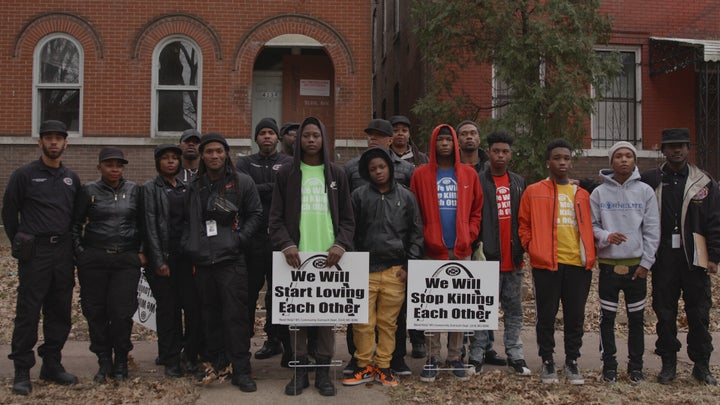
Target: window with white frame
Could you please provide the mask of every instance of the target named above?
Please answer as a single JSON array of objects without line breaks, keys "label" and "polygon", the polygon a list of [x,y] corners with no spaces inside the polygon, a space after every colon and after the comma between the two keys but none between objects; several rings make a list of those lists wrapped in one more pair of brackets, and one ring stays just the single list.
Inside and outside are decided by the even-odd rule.
[{"label": "window with white frame", "polygon": [[33,114],[32,133],[37,135],[41,121],[50,119],[62,121],[67,125],[69,134],[73,136],[81,135],[82,121],[83,63],[83,49],[77,39],[65,34],[53,34],[44,38],[37,44],[34,54],[34,69]]},{"label": "window with white frame", "polygon": [[199,46],[193,41],[185,37],[175,36],[164,39],[158,44],[153,55],[152,130],[153,136],[175,136],[187,129],[200,129],[201,108],[202,56]]},{"label": "window with white frame", "polygon": [[509,108],[512,100],[512,90],[509,84],[499,77],[496,73],[495,65],[493,65],[492,70],[493,77],[492,78],[492,117],[496,119],[502,117]]},{"label": "window with white frame", "polygon": [[640,51],[636,48],[620,48],[618,49],[600,49],[596,50],[600,58],[617,58],[621,66],[617,75],[608,79],[593,89],[595,95],[599,97],[595,105],[595,110],[591,118],[592,134],[592,148],[608,148],[618,141],[627,141],[634,144],[640,144],[641,138],[640,121],[641,105],[641,79]]}]

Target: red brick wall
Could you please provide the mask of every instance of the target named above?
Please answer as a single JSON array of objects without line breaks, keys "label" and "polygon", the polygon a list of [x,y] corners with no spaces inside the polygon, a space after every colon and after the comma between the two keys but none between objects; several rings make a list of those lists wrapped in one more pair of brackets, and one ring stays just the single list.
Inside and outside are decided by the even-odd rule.
[{"label": "red brick wall", "polygon": [[286,0],[266,1],[258,0],[201,2],[185,0],[170,1],[122,0],[116,1],[18,0],[3,2],[0,12],[0,92],[4,103],[0,111],[0,193],[4,192],[9,174],[13,169],[39,155],[35,140],[30,138],[32,125],[33,55],[37,42],[49,33],[62,32],[74,36],[84,48],[84,63],[82,140],[70,139],[71,145],[66,155],[68,165],[79,172],[83,182],[96,177],[95,165],[101,138],[120,136],[138,139],[132,146],[124,145],[128,158],[127,177],[141,182],[155,175],[152,159],[152,146],[168,139],[150,139],[151,105],[152,53],[158,41],[170,35],[181,34],[192,38],[202,50],[202,132],[217,131],[229,138],[249,138],[252,112],[251,100],[253,64],[264,43],[280,34],[304,34],[323,44],[335,67],[335,128],[339,138],[364,138],[362,130],[372,116],[370,1],[340,0],[329,7],[325,0]]},{"label": "red brick wall", "polygon": [[[606,13],[612,18],[612,34],[611,45],[638,46],[641,52],[642,108],[642,150],[656,150],[660,142],[662,129],[668,127],[689,127],[694,136],[695,120],[695,79],[693,66],[668,74],[649,77],[649,37],[720,39],[720,3],[716,0],[704,0],[680,2],[672,0],[647,1],[635,0],[602,0],[601,12]],[[403,77],[402,66],[417,64],[421,57],[417,54],[405,52],[405,48],[414,43],[411,34],[412,20],[400,19],[405,25],[401,31],[399,51],[388,54],[385,59],[378,58],[374,89],[376,97],[374,104],[377,112],[382,100],[386,97],[388,106],[392,106],[392,87],[399,79],[401,88],[405,88],[407,84],[415,85],[418,90],[413,93],[414,99],[400,99],[401,110],[409,111],[416,99],[424,95],[424,88],[417,85],[429,79],[421,72],[413,72]],[[468,93],[472,94],[480,105],[489,106],[491,102],[491,73],[489,67],[468,67],[464,71],[459,82]],[[382,10],[378,9],[379,20],[382,21]],[[588,126],[588,145],[590,137],[590,127]],[[484,112],[484,116],[490,116],[490,112]],[[408,4],[409,0],[403,0],[403,4]]]}]

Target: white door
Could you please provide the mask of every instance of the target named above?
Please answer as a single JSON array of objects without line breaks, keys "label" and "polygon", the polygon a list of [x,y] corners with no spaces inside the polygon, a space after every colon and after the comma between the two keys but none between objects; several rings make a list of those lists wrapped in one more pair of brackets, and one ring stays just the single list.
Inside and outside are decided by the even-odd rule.
[{"label": "white door", "polygon": [[251,139],[252,153],[257,152],[258,148],[253,138],[255,126],[260,120],[267,117],[273,118],[278,122],[278,127],[282,126],[282,71],[253,71],[252,111],[252,128],[249,129]]}]

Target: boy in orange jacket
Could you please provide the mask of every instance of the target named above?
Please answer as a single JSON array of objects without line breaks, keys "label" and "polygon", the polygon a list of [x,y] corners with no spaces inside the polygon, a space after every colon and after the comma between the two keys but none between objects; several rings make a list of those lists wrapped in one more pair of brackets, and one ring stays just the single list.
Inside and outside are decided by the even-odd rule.
[{"label": "boy in orange jacket", "polygon": [[577,360],[580,356],[583,333],[584,311],[592,276],[591,270],[596,259],[589,196],[589,192],[569,182],[568,172],[571,167],[572,147],[567,141],[561,139],[548,143],[546,150],[549,178],[528,186],[521,199],[519,215],[519,236],[524,250],[529,253],[536,301],[536,330],[538,350],[542,360],[541,379],[543,383],[557,383],[558,379],[553,360],[554,346],[554,324],[561,300],[563,305],[564,323],[565,368],[564,373],[569,383],[575,385],[584,385],[584,379],[579,370]]}]

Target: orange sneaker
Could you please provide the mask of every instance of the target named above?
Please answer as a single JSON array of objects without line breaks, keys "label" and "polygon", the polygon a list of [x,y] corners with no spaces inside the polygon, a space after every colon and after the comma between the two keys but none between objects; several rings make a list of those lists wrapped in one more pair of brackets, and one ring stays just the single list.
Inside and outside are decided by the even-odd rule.
[{"label": "orange sneaker", "polygon": [[382,383],[385,386],[393,386],[393,387],[398,385],[398,380],[391,368],[375,368],[375,381]]},{"label": "orange sneaker", "polygon": [[352,386],[374,381],[376,377],[375,376],[376,368],[371,365],[368,365],[363,368],[358,367],[352,375],[344,379],[342,383],[346,386]]}]

